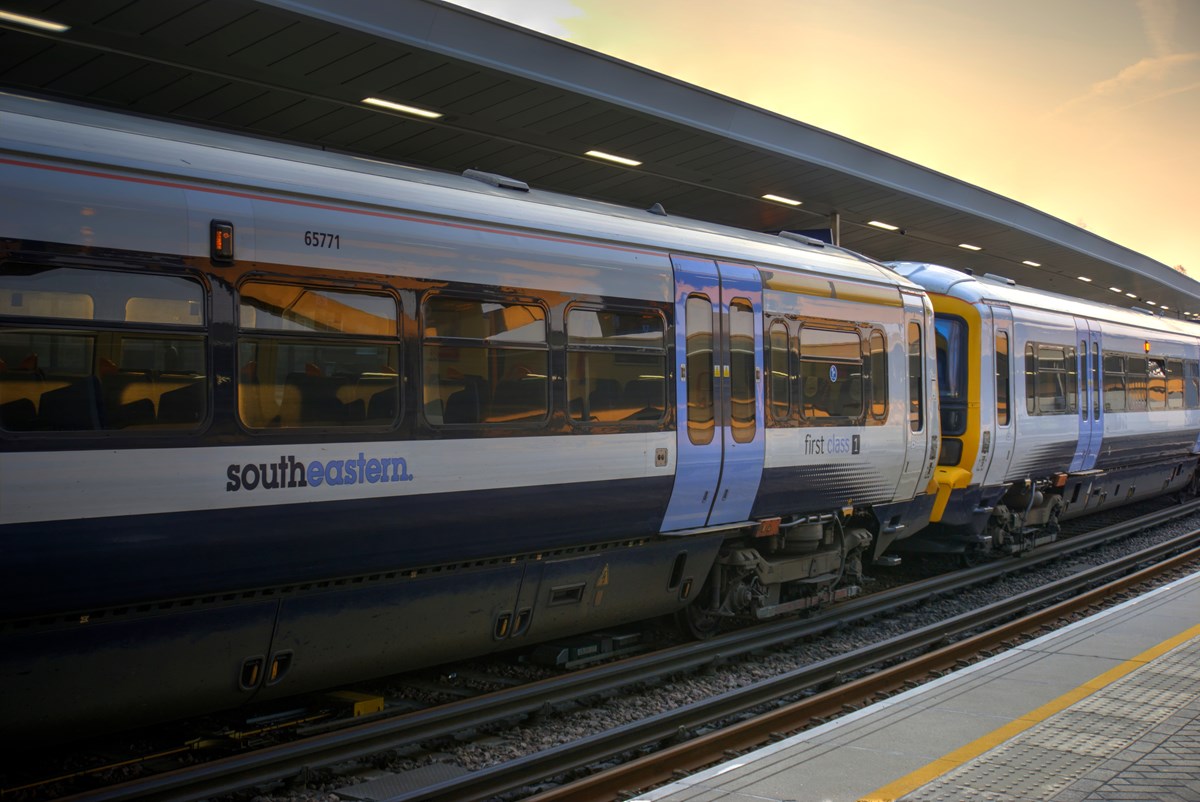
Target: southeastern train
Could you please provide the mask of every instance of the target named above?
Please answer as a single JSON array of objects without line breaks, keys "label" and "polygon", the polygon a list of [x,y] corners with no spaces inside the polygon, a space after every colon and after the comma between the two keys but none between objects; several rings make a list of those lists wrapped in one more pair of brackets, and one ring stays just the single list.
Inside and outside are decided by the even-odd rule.
[{"label": "southeastern train", "polygon": [[77,731],[236,705],[686,610],[691,627],[704,632],[723,614],[769,616],[836,596],[896,538],[927,522],[937,437],[933,307],[917,286],[876,262],[808,239],[751,233],[539,192],[495,174],[448,175],[9,95],[0,102],[0,530],[6,549],[0,568],[0,723],[8,732]]},{"label": "southeastern train", "polygon": [[998,276],[978,277],[937,265],[898,262],[891,267],[926,289],[934,306],[939,393],[941,446],[936,474],[937,498],[929,527],[901,546],[905,550],[956,552],[970,557],[991,549],[1014,554],[1055,538],[1059,521],[1138,500],[1173,492],[1197,493],[1197,455],[1200,451],[1200,355],[1196,325],[1026,288]]},{"label": "southeastern train", "polygon": [[[1021,535],[1038,521],[1128,496],[1100,479],[1108,469],[1170,476],[1157,492],[1184,487],[1196,471],[1198,340],[1186,330],[1079,303],[1075,312],[1131,364],[1136,337],[1146,338],[1146,396],[1156,399],[1150,362],[1162,361],[1165,405],[1104,413],[1102,434],[1075,465],[1065,412],[1023,414],[1020,363],[981,346],[983,314],[1006,305],[988,294],[952,304],[942,268],[889,267],[803,236],[762,234],[536,191],[513,178],[473,171],[451,175],[42,100],[0,95],[0,617],[0,724],[7,732],[62,737],[269,699],[673,613],[700,636],[726,616],[768,618],[853,592],[865,566],[900,546],[968,548]],[[1008,354],[1040,344],[1074,346],[1061,322],[1019,323],[1027,301],[1009,299]],[[1008,413],[1007,449],[1024,456],[1023,437],[1058,437],[1041,461],[989,458],[1002,443],[984,406]],[[1166,431],[1172,435],[1118,450],[1116,432]],[[992,384],[997,363],[1012,371],[1007,384]]]}]

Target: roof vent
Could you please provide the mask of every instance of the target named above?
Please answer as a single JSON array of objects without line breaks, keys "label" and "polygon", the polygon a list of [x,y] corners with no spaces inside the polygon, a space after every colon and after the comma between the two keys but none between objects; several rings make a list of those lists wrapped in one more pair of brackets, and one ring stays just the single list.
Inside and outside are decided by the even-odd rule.
[{"label": "roof vent", "polygon": [[661,203],[656,202],[647,210],[649,213],[661,216],[667,216],[667,212]]},{"label": "roof vent", "polygon": [[1012,286],[1016,286],[1016,281],[1012,279],[997,274],[989,273],[984,273],[983,278]]},{"label": "roof vent", "polygon": [[782,238],[795,241],[807,245],[815,247],[825,247],[826,243],[824,241],[804,235],[789,231],[779,231],[778,236]]},{"label": "roof vent", "polygon": [[463,177],[473,179],[497,188],[515,190],[525,192],[529,192],[529,187],[527,183],[522,181],[501,175],[472,169],[467,169],[462,173]]}]

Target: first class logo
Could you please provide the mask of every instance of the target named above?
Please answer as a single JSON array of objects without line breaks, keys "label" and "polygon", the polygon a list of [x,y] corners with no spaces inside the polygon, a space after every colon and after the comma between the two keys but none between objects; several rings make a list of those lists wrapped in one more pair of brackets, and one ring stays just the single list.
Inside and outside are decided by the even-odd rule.
[{"label": "first class logo", "polygon": [[355,458],[301,461],[290,455],[281,456],[278,462],[233,464],[228,465],[226,488],[227,492],[300,488],[413,481],[413,475],[409,473],[406,459],[398,457],[367,457],[364,451]]}]

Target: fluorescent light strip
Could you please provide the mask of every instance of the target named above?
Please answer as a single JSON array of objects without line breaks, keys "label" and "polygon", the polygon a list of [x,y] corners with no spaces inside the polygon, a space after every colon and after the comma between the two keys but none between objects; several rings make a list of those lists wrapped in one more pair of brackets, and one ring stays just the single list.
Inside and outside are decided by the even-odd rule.
[{"label": "fluorescent light strip", "polygon": [[640,166],[643,162],[632,159],[596,150],[588,150],[585,155],[627,166],[633,167]]},{"label": "fluorescent light strip", "polygon": [[894,225],[879,221],[869,221],[867,225],[890,231],[895,231],[899,230],[899,227]]},{"label": "fluorescent light strip", "polygon": [[798,206],[803,203],[800,201],[777,195],[771,194],[766,194],[761,196],[764,199],[777,202],[791,206]]},{"label": "fluorescent light strip", "polygon": [[402,104],[378,98],[370,97],[362,99],[361,103],[400,112],[406,114],[417,116],[429,119],[436,119],[442,117],[442,113]]},{"label": "fluorescent light strip", "polygon": [[1114,287],[1109,287],[1110,291],[1112,291],[1116,293],[1121,293],[1124,291],[1120,288]]},{"label": "fluorescent light strip", "polygon": [[61,33],[71,29],[68,25],[0,10],[0,21],[18,24],[33,28],[57,33]]},{"label": "fluorescent light strip", "polygon": [[1077,276],[1078,280],[1088,283],[1090,283],[1093,281],[1090,277],[1082,276]]},{"label": "fluorescent light strip", "polygon": [[976,246],[971,244],[963,243],[959,243],[958,247],[973,251],[980,251],[983,249],[979,246]]},{"label": "fluorescent light strip", "polygon": [[1022,263],[1028,266],[1033,267],[1041,267],[1041,264],[1033,261],[1028,260],[1024,260]]},{"label": "fluorescent light strip", "polygon": [[1125,293],[1126,296],[1130,298],[1137,299],[1138,297],[1136,294],[1132,293]]}]

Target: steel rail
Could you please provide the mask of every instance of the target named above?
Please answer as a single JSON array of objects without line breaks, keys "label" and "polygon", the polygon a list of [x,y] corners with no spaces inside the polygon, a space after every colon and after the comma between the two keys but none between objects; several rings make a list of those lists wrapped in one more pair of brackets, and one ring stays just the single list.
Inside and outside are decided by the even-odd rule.
[{"label": "steel rail", "polygon": [[[778,621],[738,631],[713,641],[684,644],[626,660],[389,719],[362,724],[245,754],[221,759],[68,797],[67,801],[182,800],[209,797],[285,778],[304,769],[367,757],[378,752],[549,709],[585,697],[613,693],[634,684],[700,668],[740,655],[805,638],[858,619],[871,617],[933,597],[956,592],[964,587],[1061,557],[1063,553],[1089,547],[1200,509],[1200,500],[1042,548],[1035,554],[1000,560],[839,604],[817,619]],[[460,779],[484,786],[486,776],[510,776],[511,787],[553,775],[579,764],[586,741],[541,753],[529,761],[517,760],[508,768],[484,769]],[[845,656],[815,663],[784,677],[809,673],[808,686],[838,680],[840,676],[871,664],[869,656]],[[684,715],[679,722],[658,726],[652,719],[611,731],[612,742],[616,745],[625,729],[657,733],[642,743],[659,741],[695,724]],[[465,785],[443,789],[439,786],[402,799],[462,799],[491,792],[470,793]],[[945,638],[945,621],[938,632],[917,639],[909,649],[926,647]],[[573,753],[574,760],[562,760],[547,768],[534,768],[537,758],[548,762],[561,751]],[[757,693],[766,702],[787,694],[770,683]],[[726,715],[718,710],[708,718]],[[594,753],[602,754],[605,748],[597,746]],[[617,752],[637,747],[619,746]]]},{"label": "steel rail", "polygon": [[[753,708],[830,685],[841,686],[845,677],[898,660],[911,653],[934,649],[933,653],[896,667],[875,672],[852,687],[835,688],[822,699],[797,703],[781,712],[768,713],[744,723],[722,728],[699,742],[692,740],[639,764],[639,769],[651,767],[643,777],[617,767],[606,780],[602,774],[532,797],[530,801],[613,799],[619,791],[653,785],[669,779],[675,770],[699,768],[721,759],[725,753],[761,744],[777,733],[801,729],[811,718],[839,713],[852,697],[860,702],[895,685],[897,676],[902,680],[925,673],[932,666],[953,666],[957,660],[1012,637],[1017,632],[1059,617],[1067,610],[1094,604],[1096,598],[1139,582],[1164,569],[1156,565],[1013,622],[1001,625],[1046,600],[1089,590],[1098,583],[1190,545],[1191,549],[1169,560],[1169,565],[1200,560],[1200,531],[1166,543],[898,637],[815,663],[748,687],[732,691],[571,743],[413,792],[389,797],[386,802],[449,802],[483,798],[638,750],[648,749],[678,737],[682,732],[740,716]],[[981,628],[999,626],[960,644],[950,640]]]}]

